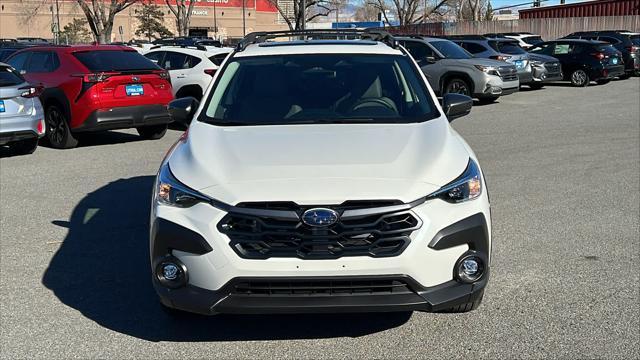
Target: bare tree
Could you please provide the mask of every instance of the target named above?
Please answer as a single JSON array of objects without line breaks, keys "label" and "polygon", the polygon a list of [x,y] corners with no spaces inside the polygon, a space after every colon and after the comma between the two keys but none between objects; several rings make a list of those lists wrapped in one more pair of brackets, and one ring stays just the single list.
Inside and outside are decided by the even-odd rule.
[{"label": "bare tree", "polygon": [[170,10],[176,18],[176,25],[178,32],[178,36],[188,36],[190,25],[192,10],[195,5],[197,1],[189,1],[188,5],[186,0],[175,0],[176,5],[175,6],[171,4],[172,0],[165,0],[166,5],[168,6]]},{"label": "bare tree", "polygon": [[120,12],[126,9],[140,0],[76,0],[86,17],[88,24],[96,39],[100,43],[107,43],[111,41],[111,36],[115,16]]},{"label": "bare tree", "polygon": [[373,5],[369,3],[365,0],[356,6],[356,10],[353,18],[357,21],[377,21],[380,13],[380,10]]},{"label": "bare tree", "polygon": [[423,21],[423,19],[428,18],[431,14],[435,13],[444,6],[451,0],[437,0],[433,6],[424,7],[424,0],[369,0],[368,4],[374,7],[383,14],[386,22],[389,22],[387,11],[389,11],[396,16],[395,17],[399,25],[408,25]]},{"label": "bare tree", "polygon": [[311,21],[319,17],[323,16],[325,17],[336,10],[336,6],[340,6],[340,1],[332,0],[306,0],[303,9],[303,0],[292,0],[293,9],[286,7],[285,3],[277,0],[268,0],[278,11],[291,30],[298,30],[302,29],[302,22],[303,18],[307,22]]}]

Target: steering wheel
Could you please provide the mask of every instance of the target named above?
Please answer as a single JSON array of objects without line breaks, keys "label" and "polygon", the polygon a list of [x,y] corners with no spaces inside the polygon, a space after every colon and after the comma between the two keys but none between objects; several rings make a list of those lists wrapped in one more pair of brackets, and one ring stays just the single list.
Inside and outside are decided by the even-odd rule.
[{"label": "steering wheel", "polygon": [[350,113],[354,112],[364,107],[368,106],[379,107],[381,106],[388,110],[392,111],[394,115],[398,113],[396,106],[390,101],[392,100],[386,101],[385,99],[377,98],[364,98],[355,103],[351,108]]}]

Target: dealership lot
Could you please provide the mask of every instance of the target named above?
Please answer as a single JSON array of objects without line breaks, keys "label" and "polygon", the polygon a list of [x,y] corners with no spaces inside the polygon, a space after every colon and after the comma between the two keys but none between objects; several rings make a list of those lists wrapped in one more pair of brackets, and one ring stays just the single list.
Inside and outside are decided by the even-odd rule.
[{"label": "dealership lot", "polygon": [[454,121],[454,127],[464,136],[481,160],[491,194],[494,238],[491,280],[482,307],[467,314],[393,314],[187,317],[176,321],[162,313],[150,281],[147,237],[151,186],[162,156],[180,133],[172,130],[159,141],[141,141],[134,130],[86,136],[78,148],[62,151],[41,147],[31,156],[0,158],[0,273],[2,358],[31,357],[188,357],[263,358],[374,357],[466,357],[513,358],[554,356],[639,358],[640,354],[639,256],[640,150],[640,78],[577,89],[563,83],[500,98],[496,104],[475,107],[470,116]]}]

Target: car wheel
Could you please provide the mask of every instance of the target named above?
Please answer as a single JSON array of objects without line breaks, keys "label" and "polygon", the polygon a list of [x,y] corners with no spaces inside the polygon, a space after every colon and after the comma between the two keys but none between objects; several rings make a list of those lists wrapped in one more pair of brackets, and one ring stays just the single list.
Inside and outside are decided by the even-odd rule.
[{"label": "car wheel", "polygon": [[574,86],[581,87],[587,87],[590,81],[588,74],[583,70],[579,69],[574,71],[571,75],[571,82]]},{"label": "car wheel", "polygon": [[167,125],[152,125],[154,126],[137,127],[137,131],[142,138],[149,140],[156,140],[162,138],[165,134],[167,130]]},{"label": "car wheel", "polygon": [[453,78],[447,82],[443,94],[454,93],[466,95],[471,97],[471,89],[469,85],[465,80],[458,78]]},{"label": "car wheel", "polygon": [[534,90],[538,90],[542,88],[543,88],[544,84],[540,83],[530,83],[529,85],[530,89]]},{"label": "car wheel", "polygon": [[447,313],[462,313],[472,311],[478,308],[482,302],[482,301],[484,294],[484,289],[481,294],[475,300],[471,302],[465,303],[449,308],[442,311],[440,312]]},{"label": "car wheel", "polygon": [[606,84],[610,82],[610,79],[605,79],[607,80],[600,80],[596,81],[598,85],[602,85]]},{"label": "car wheel", "polygon": [[38,138],[33,139],[21,140],[10,145],[10,149],[17,155],[23,155],[32,154],[36,149],[38,145]]},{"label": "car wheel", "polygon": [[47,108],[45,117],[46,119],[46,137],[48,142],[53,148],[62,149],[66,149],[76,147],[78,143],[78,141],[73,135],[70,130],[67,118],[63,111],[56,105],[52,105]]}]

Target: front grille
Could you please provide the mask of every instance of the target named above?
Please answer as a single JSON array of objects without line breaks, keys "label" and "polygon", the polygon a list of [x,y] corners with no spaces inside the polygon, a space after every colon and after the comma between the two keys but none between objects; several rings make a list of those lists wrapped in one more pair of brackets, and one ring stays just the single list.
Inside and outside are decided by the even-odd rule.
[{"label": "front grille", "polygon": [[261,280],[243,281],[234,285],[232,292],[233,295],[247,296],[310,296],[373,295],[413,293],[404,280],[398,279],[373,279],[335,280]]},{"label": "front grille", "polygon": [[518,79],[517,71],[515,67],[511,66],[503,66],[499,68],[499,73],[503,80],[504,81],[514,81]]},{"label": "front grille", "polygon": [[559,73],[560,73],[560,64],[556,62],[552,62],[548,63],[545,63],[544,66],[548,73],[554,73],[552,74]]},{"label": "front grille", "polygon": [[[332,259],[348,256],[388,257],[399,255],[409,243],[411,233],[421,226],[421,222],[410,210],[346,219],[341,219],[336,223],[327,227],[314,227],[304,224],[300,219],[300,215],[306,210],[317,206],[301,207],[295,204],[297,219],[280,219],[251,214],[230,212],[218,224],[218,230],[229,237],[230,245],[240,257],[251,259],[264,259],[274,257],[295,257],[305,259]],[[341,214],[347,209],[363,209],[362,205],[348,202],[338,206],[329,207]]]}]

